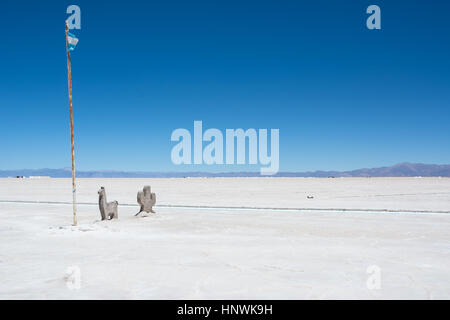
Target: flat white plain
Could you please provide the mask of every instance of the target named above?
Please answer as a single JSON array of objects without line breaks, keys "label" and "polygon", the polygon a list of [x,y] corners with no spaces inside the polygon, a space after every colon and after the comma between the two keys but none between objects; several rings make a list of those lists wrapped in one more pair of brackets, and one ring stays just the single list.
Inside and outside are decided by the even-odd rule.
[{"label": "flat white plain", "polygon": [[[87,204],[78,206],[79,227],[72,227],[72,209],[70,204],[30,203],[34,201],[71,203],[71,179],[0,179],[0,299],[311,299],[450,299],[450,213],[442,213],[450,210],[450,178],[339,178],[333,179],[291,178],[188,178],[184,179],[78,179],[78,201]],[[367,209],[360,212],[317,211],[236,210],[156,207],[157,213],[146,217],[133,217],[137,211],[136,192],[148,183],[157,195],[157,204],[172,205],[235,207],[343,209]],[[101,222],[97,204],[97,189],[105,185],[109,201],[119,200],[119,220]],[[370,290],[366,284],[368,277],[367,268],[374,265],[381,269],[381,289]],[[67,268],[79,268],[81,282],[78,290],[67,285]],[[388,213],[372,212],[369,210],[430,211],[423,213]],[[26,203],[6,201],[31,201]]]}]

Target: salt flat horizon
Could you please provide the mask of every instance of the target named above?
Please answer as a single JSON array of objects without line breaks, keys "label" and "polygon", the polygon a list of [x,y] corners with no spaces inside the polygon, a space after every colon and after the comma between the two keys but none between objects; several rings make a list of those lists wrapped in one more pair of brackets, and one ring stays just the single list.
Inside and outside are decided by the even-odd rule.
[{"label": "salt flat horizon", "polygon": [[[237,207],[337,209],[416,211],[450,211],[450,197],[446,190],[450,190],[450,178],[426,177],[375,177],[371,178],[349,177],[338,178],[290,177],[217,177],[213,178],[77,178],[77,198],[79,202],[98,203],[98,190],[102,185],[106,188],[108,199],[115,200],[123,204],[136,204],[136,192],[146,184],[151,185],[153,192],[157,193],[157,205]],[[30,179],[0,178],[0,201],[53,201],[72,202],[72,180],[68,178]]]},{"label": "salt flat horizon", "polygon": [[[337,179],[311,178],[98,178],[77,179],[77,193],[80,204],[78,208],[78,226],[72,226],[71,179],[4,179],[0,182],[0,299],[450,299],[450,277],[448,273],[450,262],[450,214],[432,212],[450,210],[450,178],[341,178]],[[156,213],[138,217],[133,216],[138,210],[135,194],[147,183],[157,195],[157,204],[175,207],[156,207]],[[102,186],[106,187],[108,201],[119,201],[119,220],[100,221],[97,190]],[[70,287],[68,272],[75,269],[80,272],[80,286],[77,290]],[[351,212],[355,209],[412,210],[407,214],[393,214],[381,212]],[[375,289],[368,286],[373,268],[380,270],[380,287]],[[183,207],[175,206],[237,206],[262,208],[258,210]],[[312,208],[299,213],[275,209],[289,207]],[[344,213],[325,210],[334,206],[351,210]],[[425,209],[429,213],[417,214]]]}]

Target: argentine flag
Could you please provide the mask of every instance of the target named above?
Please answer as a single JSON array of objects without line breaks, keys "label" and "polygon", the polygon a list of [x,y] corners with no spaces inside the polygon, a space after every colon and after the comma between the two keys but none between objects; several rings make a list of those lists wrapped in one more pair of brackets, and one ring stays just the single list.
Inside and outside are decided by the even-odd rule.
[{"label": "argentine flag", "polygon": [[76,36],[68,32],[67,34],[68,36],[68,46],[70,51],[73,51],[75,48],[78,42],[78,38],[74,37]]}]

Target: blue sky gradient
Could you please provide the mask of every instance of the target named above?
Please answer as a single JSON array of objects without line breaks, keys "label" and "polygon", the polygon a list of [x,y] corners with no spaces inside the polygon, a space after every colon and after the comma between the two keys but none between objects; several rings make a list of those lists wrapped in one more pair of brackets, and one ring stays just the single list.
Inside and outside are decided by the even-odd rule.
[{"label": "blue sky gradient", "polygon": [[[171,132],[178,127],[193,130],[193,120],[202,120],[204,128],[280,128],[280,171],[341,170],[389,165],[399,162],[450,163],[450,51],[449,2],[443,1],[184,1],[129,1],[124,2],[106,1],[2,1],[0,17],[0,169],[70,167],[70,139],[64,23],[67,5],[76,4],[81,7],[82,29],[73,31],[80,40],[72,56],[73,95],[77,168],[81,170],[171,171],[258,171],[260,166],[174,166],[170,158],[170,152],[175,143],[170,141]],[[366,9],[372,3],[381,7],[382,30],[366,29]]]}]

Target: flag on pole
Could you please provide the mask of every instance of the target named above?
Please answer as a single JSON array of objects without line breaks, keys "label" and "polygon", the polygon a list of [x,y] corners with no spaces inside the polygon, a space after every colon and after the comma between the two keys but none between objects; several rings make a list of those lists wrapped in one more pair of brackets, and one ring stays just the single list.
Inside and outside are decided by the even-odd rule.
[{"label": "flag on pole", "polygon": [[67,34],[68,38],[68,42],[69,50],[72,51],[74,50],[78,42],[78,38],[74,37],[76,36],[68,32]]},{"label": "flag on pole", "polygon": [[72,165],[72,184],[73,206],[73,218],[74,226],[77,226],[76,205],[76,197],[75,164],[74,142],[73,117],[72,92],[71,70],[70,55],[70,51],[74,50],[78,40],[73,34],[69,33],[69,29],[67,19],[65,22],[65,27],[67,59],[68,79],[69,100],[70,116],[71,141]]}]

